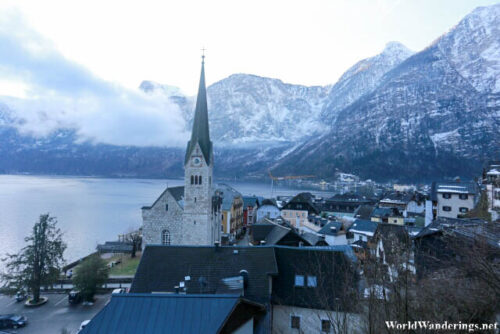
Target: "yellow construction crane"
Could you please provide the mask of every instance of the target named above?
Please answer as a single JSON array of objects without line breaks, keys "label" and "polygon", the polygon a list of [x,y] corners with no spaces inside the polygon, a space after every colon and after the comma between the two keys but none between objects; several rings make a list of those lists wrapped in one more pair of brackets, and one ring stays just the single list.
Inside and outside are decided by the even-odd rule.
[{"label": "yellow construction crane", "polygon": [[299,175],[279,176],[273,176],[270,169],[268,171],[269,177],[270,177],[272,181],[271,186],[271,196],[273,196],[274,192],[274,181],[284,180],[299,179],[309,178],[313,178],[316,176],[314,175]]}]

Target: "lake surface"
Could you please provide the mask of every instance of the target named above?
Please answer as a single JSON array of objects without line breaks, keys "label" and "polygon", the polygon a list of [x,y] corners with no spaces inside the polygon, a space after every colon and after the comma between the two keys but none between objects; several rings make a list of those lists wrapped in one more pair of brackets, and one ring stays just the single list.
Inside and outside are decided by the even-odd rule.
[{"label": "lake surface", "polygon": [[[140,208],[145,205],[151,205],[167,186],[183,185],[183,180],[115,179],[75,177],[27,176],[9,175],[0,175],[0,258],[7,252],[16,252],[25,245],[24,238],[30,234],[33,225],[41,213],[49,213],[57,218],[59,226],[64,233],[64,240],[69,244],[64,257],[69,263],[94,251],[97,244],[117,239],[117,235],[139,227],[142,221]],[[266,197],[271,196],[271,185],[263,183],[224,182],[232,186],[244,195],[256,195]],[[273,195],[294,195],[305,190],[301,190],[280,186],[275,186]],[[315,193],[325,195],[330,193],[312,191]]]}]

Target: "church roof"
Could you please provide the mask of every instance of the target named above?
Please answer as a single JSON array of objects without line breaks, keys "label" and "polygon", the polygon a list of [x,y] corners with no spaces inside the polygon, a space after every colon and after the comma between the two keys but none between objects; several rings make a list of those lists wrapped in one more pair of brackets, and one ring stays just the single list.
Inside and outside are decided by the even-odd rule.
[{"label": "church roof", "polygon": [[188,143],[185,158],[185,165],[197,144],[198,143],[207,164],[210,165],[212,158],[212,143],[210,140],[209,131],[208,114],[204,67],[204,59],[202,63],[201,73],[195,110],[192,133],[190,141]]}]

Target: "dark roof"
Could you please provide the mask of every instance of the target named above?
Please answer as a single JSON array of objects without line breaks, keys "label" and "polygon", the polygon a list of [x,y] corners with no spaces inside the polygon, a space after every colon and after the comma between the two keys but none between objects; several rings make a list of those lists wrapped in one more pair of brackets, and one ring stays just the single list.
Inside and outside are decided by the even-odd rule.
[{"label": "dark roof", "polygon": [[258,197],[252,196],[243,196],[243,204],[244,208],[250,207],[254,207],[259,204],[259,202]]},{"label": "dark roof", "polygon": [[370,235],[374,234],[377,228],[378,223],[368,220],[356,219],[350,227],[348,231],[362,233]]},{"label": "dark roof", "polygon": [[265,239],[266,245],[273,245],[278,244],[279,241],[292,231],[290,228],[278,225],[275,225],[273,228],[266,237]]},{"label": "dark roof", "polygon": [[231,208],[235,199],[235,198],[242,197],[241,194],[237,190],[230,186],[226,184],[218,184],[217,187],[217,192],[218,190],[222,197],[222,209],[225,210],[229,211]]},{"label": "dark roof", "polygon": [[202,65],[199,86],[195,110],[191,139],[188,143],[185,158],[185,164],[187,163],[189,158],[197,143],[198,143],[207,164],[210,165],[212,158],[212,143],[210,140],[209,130],[208,113],[206,90],[205,82],[204,61],[202,61]]},{"label": "dark roof", "polygon": [[[273,277],[273,294],[272,299],[274,304],[323,309],[336,309],[345,310],[351,307],[350,302],[355,303],[355,298],[348,298],[349,291],[357,289],[358,276],[352,262],[343,250],[327,247],[292,247],[276,246],[275,251],[279,272],[278,276]],[[306,286],[300,287],[295,286],[295,274],[304,276]],[[316,276],[317,287],[307,287],[308,277]],[[348,245],[349,251],[354,253]]]},{"label": "dark roof", "polygon": [[371,217],[388,217],[394,214],[394,208],[388,207],[376,207],[372,212]]},{"label": "dark roof", "polygon": [[252,243],[256,244],[260,244],[261,241],[265,240],[267,236],[275,226],[276,225],[265,218],[263,219],[262,219],[258,222],[250,227],[250,234]]},{"label": "dark roof", "polygon": [[[169,292],[173,292],[180,282],[184,282],[188,293],[219,293],[223,291],[228,291],[223,279],[240,276],[240,271],[245,269],[248,273],[248,283],[244,296],[249,299],[264,303],[269,299],[268,282],[268,275],[278,274],[273,251],[271,247],[180,246],[147,245],[143,254],[130,290],[134,293]],[[189,276],[189,280],[185,280],[185,276]]]},{"label": "dark roof", "polygon": [[170,193],[179,204],[182,208],[183,207],[182,203],[179,203],[183,200],[184,194],[184,186],[179,186],[175,187],[169,187],[164,190],[151,206],[145,206],[141,208],[144,209],[151,209],[162,197],[167,191],[170,192]]},{"label": "dark roof", "polygon": [[354,215],[354,217],[358,218],[365,219],[369,220],[374,209],[374,206],[370,205],[361,205],[355,210]]},{"label": "dark roof", "polygon": [[261,202],[260,206],[268,205],[275,206],[277,207],[276,200],[274,199],[265,199]]},{"label": "dark roof", "polygon": [[292,227],[276,224],[274,228],[270,231],[265,240],[266,245],[273,245],[294,246],[296,247],[302,245],[308,246],[313,245],[306,239],[302,235],[298,233],[296,229]]},{"label": "dark roof", "polygon": [[[124,334],[132,333],[136,334],[163,333],[218,333],[225,332],[228,325],[239,325],[235,321],[241,325],[255,314],[262,310],[263,306],[258,304],[246,301],[238,296],[222,295],[191,295],[169,294],[113,294],[110,301],[92,320],[80,333],[85,334],[93,333]],[[236,311],[240,305],[247,306]]]},{"label": "dark roof", "polygon": [[324,237],[318,235],[314,233],[309,232],[305,232],[301,234],[301,237],[307,241],[311,246],[328,246],[328,245],[325,240]]},{"label": "dark roof", "polygon": [[[327,224],[320,230],[316,233],[327,235],[334,236],[336,236],[341,229],[343,224],[341,222],[333,221]],[[335,228],[335,232],[331,229],[334,228]]]},{"label": "dark roof", "polygon": [[498,247],[500,241],[498,235],[500,235],[500,231],[497,231],[489,225],[487,221],[477,218],[470,218],[466,219],[458,218],[453,218],[439,217],[419,232],[414,238],[420,238],[434,234],[439,234],[445,231],[453,232],[466,237],[472,238],[481,236],[494,246]]},{"label": "dark roof", "polygon": [[[319,214],[319,211],[312,201],[312,195],[307,192],[303,192],[305,193],[300,193],[292,198],[291,200],[284,205],[282,209],[285,210],[307,210],[309,214],[315,212],[313,213]],[[306,206],[299,209],[296,205]]]}]

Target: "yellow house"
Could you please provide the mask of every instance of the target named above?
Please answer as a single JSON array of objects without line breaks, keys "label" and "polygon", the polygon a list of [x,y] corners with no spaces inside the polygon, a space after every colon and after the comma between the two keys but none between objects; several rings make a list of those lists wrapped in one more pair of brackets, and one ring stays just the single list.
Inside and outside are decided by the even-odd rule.
[{"label": "yellow house", "polygon": [[221,184],[218,188],[218,190],[223,198],[221,212],[222,212],[221,219],[221,227],[222,235],[233,241],[242,232],[243,224],[243,200],[242,195],[233,188],[225,184]]}]

